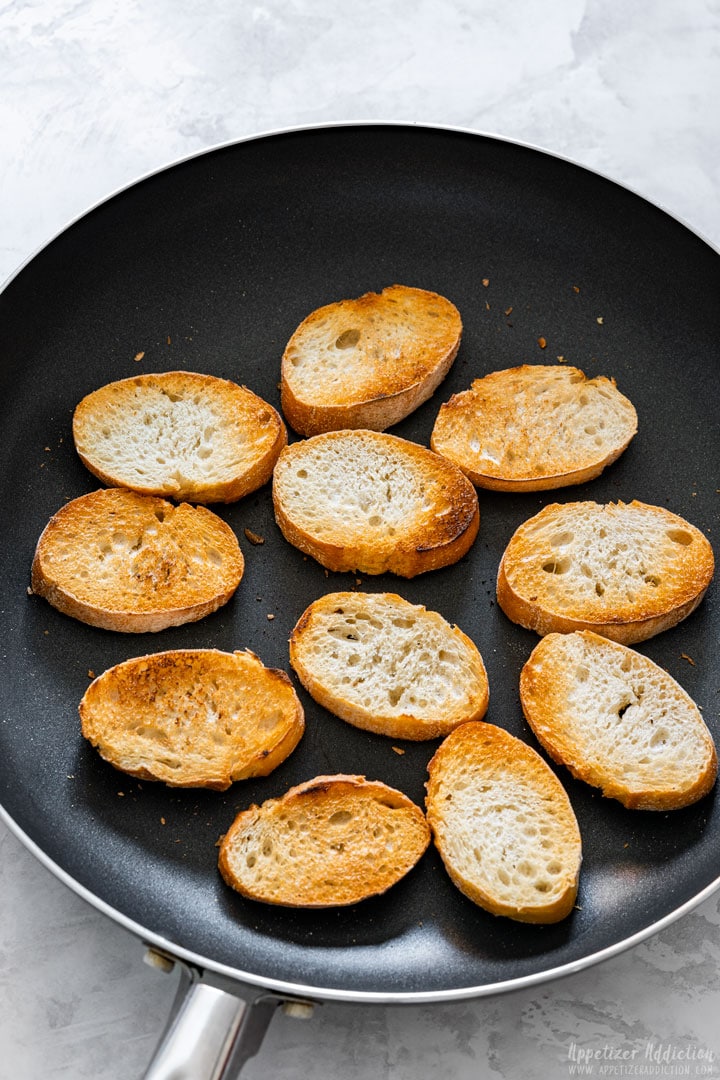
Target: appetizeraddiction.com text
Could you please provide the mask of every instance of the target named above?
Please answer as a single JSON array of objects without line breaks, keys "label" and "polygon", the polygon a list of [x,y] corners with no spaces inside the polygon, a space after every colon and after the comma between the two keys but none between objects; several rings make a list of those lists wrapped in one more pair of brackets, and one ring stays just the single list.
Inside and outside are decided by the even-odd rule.
[{"label": "appetizeraddiction.com text", "polygon": [[720,1075],[716,1068],[715,1052],[705,1047],[648,1041],[641,1045],[620,1047],[607,1044],[599,1047],[580,1046],[573,1042],[569,1045],[567,1059],[569,1075],[575,1077],[609,1077],[680,1078],[685,1077],[709,1079]]}]

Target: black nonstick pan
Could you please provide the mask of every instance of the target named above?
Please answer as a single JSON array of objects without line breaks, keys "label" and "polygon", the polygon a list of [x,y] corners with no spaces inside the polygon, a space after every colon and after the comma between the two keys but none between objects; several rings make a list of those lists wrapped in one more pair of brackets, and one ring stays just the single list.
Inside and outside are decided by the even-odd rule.
[{"label": "black nonstick pan", "polygon": [[[576,811],[585,846],[578,907],[563,924],[529,927],[484,913],[453,888],[434,850],[391,892],[347,910],[297,911],[255,905],[228,890],[216,871],[216,842],[239,810],[320,773],[361,773],[399,788],[422,805],[427,763],[438,743],[400,743],[352,728],[321,709],[301,690],[308,730],[296,752],[268,778],[235,784],[226,794],[174,790],[129,778],[107,766],[80,737],[77,706],[91,675],[136,654],[187,646],[253,649],[266,664],[289,670],[287,638],[306,605],[325,592],[351,588],[394,591],[441,613],[475,639],[486,661],[492,693],[487,719],[536,745],[518,706],[518,675],[537,638],[508,621],[495,604],[495,579],[501,552],[517,525],[551,501],[634,499],[669,507],[716,538],[720,521],[719,367],[720,259],[710,246],[677,220],[619,185],[548,153],[500,139],[453,130],[397,125],[357,125],[284,132],[217,148],[153,174],[109,199],[72,224],[25,265],[0,294],[2,413],[3,712],[0,721],[0,801],[9,824],[64,881],[161,952],[180,960],[227,1005],[227,989],[257,1001],[334,999],[381,1002],[436,1001],[500,992],[574,971],[628,946],[682,914],[720,884],[720,807],[714,793],[688,809],[667,813],[630,812],[559,771]],[[184,368],[234,379],[279,406],[279,363],[285,343],[303,317],[319,305],[398,282],[431,289],[450,297],[463,315],[464,338],[454,367],[433,398],[392,431],[427,445],[440,403],[489,370],[525,363],[572,363],[590,374],[612,375],[639,413],[639,433],[625,454],[592,483],[555,492],[510,495],[480,492],[481,524],[477,542],[459,564],[409,580],[330,574],[286,543],[274,522],[269,487],[217,511],[237,531],[246,559],[246,574],[232,602],[201,622],[141,637],[84,627],[27,592],[33,549],[47,520],[63,503],[98,486],[73,451],[70,417],[79,398],[107,381],[146,372]],[[713,585],[701,607],[685,622],[639,647],[693,695],[717,741],[720,619],[717,589]],[[247,542],[244,529],[265,538],[260,546]]]}]

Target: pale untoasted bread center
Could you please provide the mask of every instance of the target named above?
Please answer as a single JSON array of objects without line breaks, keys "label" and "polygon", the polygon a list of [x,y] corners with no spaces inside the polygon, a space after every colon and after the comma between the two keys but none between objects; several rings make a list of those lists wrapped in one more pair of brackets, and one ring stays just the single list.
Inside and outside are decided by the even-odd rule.
[{"label": "pale untoasted bread center", "polygon": [[557,708],[554,721],[558,731],[574,750],[578,758],[607,783],[620,784],[631,792],[655,789],[684,789],[693,785],[708,764],[713,751],[702,718],[696,706],[669,675],[649,663],[642,655],[597,641],[589,644],[576,634],[554,640],[550,660],[553,665],[552,682],[565,699]]},{"label": "pale untoasted bread center", "polygon": [[559,612],[582,610],[600,616],[609,611],[618,616],[668,610],[668,598],[692,596],[697,588],[697,576],[692,564],[695,557],[707,563],[704,539],[674,516],[656,512],[655,508],[620,504],[577,503],[554,512],[542,514],[521,526],[508,546],[503,565],[510,587],[542,604],[546,602]]},{"label": "pale untoasted bread center", "polygon": [[438,616],[408,604],[402,604],[369,596],[363,601],[316,613],[302,636],[301,662],[315,680],[332,689],[337,696],[375,716],[410,716],[423,720],[445,719],[472,710],[485,695],[486,683],[480,662],[461,638]]},{"label": "pale untoasted bread center", "polygon": [[393,456],[386,446],[378,447],[369,442],[354,444],[350,453],[343,442],[323,441],[313,446],[305,445],[302,452],[276,472],[276,489],[281,502],[288,507],[296,524],[319,538],[326,536],[331,540],[340,532],[390,539],[400,535],[407,523],[429,512],[430,503],[415,471],[398,456]]},{"label": "pale untoasted bread center", "polygon": [[99,409],[86,408],[76,429],[77,448],[99,469],[137,488],[181,490],[189,486],[228,481],[240,474],[256,456],[264,442],[270,447],[276,436],[272,413],[239,388],[233,410],[224,402],[214,400],[206,388],[193,390],[192,386],[177,392],[145,382],[137,385],[123,383],[107,388],[99,399]]},{"label": "pale untoasted bread center", "polygon": [[484,770],[475,772],[469,767],[448,774],[435,798],[436,813],[442,813],[442,851],[457,873],[485,893],[493,902],[518,907],[546,906],[566,891],[577,870],[579,845],[568,843],[567,811],[550,797],[501,772],[490,778]]}]

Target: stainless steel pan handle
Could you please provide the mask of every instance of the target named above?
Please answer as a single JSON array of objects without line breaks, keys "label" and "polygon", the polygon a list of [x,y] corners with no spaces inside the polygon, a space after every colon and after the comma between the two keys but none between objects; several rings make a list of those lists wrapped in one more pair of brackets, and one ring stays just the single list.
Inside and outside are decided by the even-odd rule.
[{"label": "stainless steel pan handle", "polygon": [[235,1080],[243,1064],[257,1053],[274,1012],[283,999],[272,995],[257,996],[246,999],[203,981],[201,974],[181,965],[181,980],[169,1020],[152,1061],[144,1075],[144,1080]]}]

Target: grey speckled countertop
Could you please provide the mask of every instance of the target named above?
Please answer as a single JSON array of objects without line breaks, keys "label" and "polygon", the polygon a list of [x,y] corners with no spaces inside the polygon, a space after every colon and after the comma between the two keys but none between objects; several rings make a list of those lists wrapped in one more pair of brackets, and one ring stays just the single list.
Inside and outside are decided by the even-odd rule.
[{"label": "grey speckled countertop", "polygon": [[[522,0],[504,5],[482,0],[418,0],[414,7],[371,0],[355,6],[324,0],[210,0],[204,5],[158,0],[7,0],[0,4],[0,277],[4,277],[69,220],[103,196],[150,170],[218,142],[294,125],[371,119],[445,124],[505,135],[549,149],[608,174],[670,210],[715,244],[720,243],[720,8],[715,0],[639,0],[634,5],[610,0]],[[565,1080],[586,1063],[592,1076],[720,1076],[720,913],[718,893],[681,919],[622,955],[556,982],[498,997],[452,1004],[395,1007],[322,1004],[308,1023],[278,1014],[245,1077],[415,1080],[438,1075],[465,1080]],[[6,1080],[131,1080],[142,1075],[171,1006],[178,975],[163,975],[143,964],[141,944],[61,884],[0,824],[0,1076]]]}]

